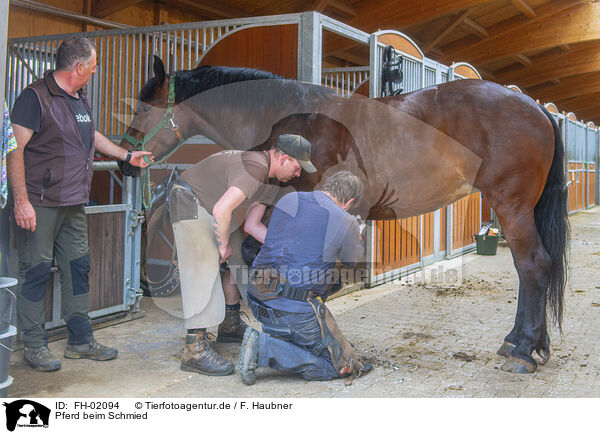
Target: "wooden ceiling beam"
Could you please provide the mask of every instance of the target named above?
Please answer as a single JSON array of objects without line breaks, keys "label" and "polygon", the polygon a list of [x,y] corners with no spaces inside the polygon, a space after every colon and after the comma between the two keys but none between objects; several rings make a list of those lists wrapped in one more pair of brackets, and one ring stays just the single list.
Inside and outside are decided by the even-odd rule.
[{"label": "wooden ceiling beam", "polygon": [[329,2],[329,0],[315,0],[312,5],[310,9],[318,12],[323,12],[327,6]]},{"label": "wooden ceiling beam", "polygon": [[367,32],[372,32],[378,29],[402,29],[403,27],[415,25],[458,12],[487,2],[490,0],[399,0],[376,2],[369,0],[362,0],[354,4],[356,12],[356,17],[349,24]]},{"label": "wooden ceiling beam", "polygon": [[588,44],[580,48],[567,52],[556,55],[542,55],[540,59],[534,59],[534,62],[524,68],[517,69],[497,75],[501,83],[516,83],[520,86],[525,87],[531,87],[554,79],[558,79],[570,76],[600,71],[600,42],[596,43]]},{"label": "wooden ceiling beam", "polygon": [[[520,13],[510,18],[487,27],[488,32],[491,36],[491,39],[513,32],[519,29],[523,26],[526,26],[535,21],[540,20],[562,11],[565,11],[575,6],[583,4],[585,0],[553,0],[537,8],[537,19],[531,20]],[[453,55],[469,49],[474,45],[481,42],[474,41],[473,37],[469,35],[445,45],[442,46],[444,51]]]},{"label": "wooden ceiling beam", "polygon": [[582,110],[590,108],[595,107],[599,104],[600,98],[600,92],[591,93],[566,100],[561,101],[561,105],[565,107],[568,111],[572,111],[576,109]]},{"label": "wooden ceiling beam", "polygon": [[457,27],[461,24],[464,18],[466,18],[470,11],[471,10],[467,9],[450,19],[450,20],[446,25],[441,28],[437,36],[432,40],[426,44],[423,50],[426,53],[431,51],[434,47]]},{"label": "wooden ceiling beam", "polygon": [[564,44],[568,44],[600,39],[600,3],[583,3],[569,9],[567,12],[561,11],[548,16],[539,17],[524,24],[517,26],[460,50],[449,53],[455,58],[459,58],[474,64],[483,64],[529,51],[547,49]]},{"label": "wooden ceiling beam", "polygon": [[532,64],[532,60],[528,57],[524,55],[520,54],[518,54],[512,57],[519,63],[525,66],[528,66]]},{"label": "wooden ceiling beam", "polygon": [[577,76],[563,78],[559,84],[547,86],[540,88],[528,89],[528,93],[533,97],[539,99],[544,103],[549,102],[558,102],[566,99],[585,95],[591,93],[600,92],[600,72],[593,72],[595,73],[584,74]]},{"label": "wooden ceiling beam", "polygon": [[535,18],[536,16],[535,10],[524,0],[511,0],[513,4],[519,11],[525,15],[530,18]]},{"label": "wooden ceiling beam", "polygon": [[103,18],[124,9],[134,5],[143,1],[144,0],[124,0],[120,1],[108,0],[92,0],[91,9],[91,15],[96,17]]},{"label": "wooden ceiling beam", "polygon": [[347,15],[350,17],[356,17],[356,10],[348,0],[329,0],[328,5],[330,9],[334,9]]},{"label": "wooden ceiling beam", "polygon": [[210,18],[221,19],[226,18],[224,19],[238,18],[252,16],[250,13],[242,9],[232,7],[224,3],[207,0],[166,0],[167,3],[174,5],[180,4],[191,10],[192,10],[201,15]]},{"label": "wooden ceiling beam", "polygon": [[463,27],[464,27],[469,31],[477,36],[482,39],[485,39],[489,37],[489,34],[486,28],[482,26],[470,18],[469,17],[465,17],[462,22]]}]

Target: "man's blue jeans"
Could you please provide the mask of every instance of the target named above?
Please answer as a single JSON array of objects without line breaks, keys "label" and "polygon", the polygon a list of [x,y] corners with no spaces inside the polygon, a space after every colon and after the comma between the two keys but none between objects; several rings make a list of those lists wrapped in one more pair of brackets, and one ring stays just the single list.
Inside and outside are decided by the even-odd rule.
[{"label": "man's blue jeans", "polygon": [[328,380],[340,377],[332,363],[329,351],[322,343],[321,336],[321,329],[315,314],[312,310],[305,313],[291,313],[271,308],[255,298],[249,292],[248,301],[254,315],[263,325],[263,333],[259,333],[259,342],[258,367],[269,367],[291,374],[300,374],[305,380]]}]

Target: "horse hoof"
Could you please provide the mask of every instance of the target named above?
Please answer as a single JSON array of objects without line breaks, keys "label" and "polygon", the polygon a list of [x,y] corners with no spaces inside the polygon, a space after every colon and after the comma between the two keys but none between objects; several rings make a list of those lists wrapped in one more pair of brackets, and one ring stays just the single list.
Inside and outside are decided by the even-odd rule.
[{"label": "horse hoof", "polygon": [[537,367],[535,361],[533,363],[511,356],[509,356],[505,363],[502,365],[501,369],[506,372],[522,374],[532,373],[536,371]]},{"label": "horse hoof", "polygon": [[515,349],[515,345],[507,341],[504,341],[504,342],[498,350],[497,353],[499,355],[508,358],[511,354],[514,347]]},{"label": "horse hoof", "polygon": [[541,360],[540,359],[540,364],[545,365],[548,361],[550,357],[550,351],[548,350],[541,349],[536,351]]}]

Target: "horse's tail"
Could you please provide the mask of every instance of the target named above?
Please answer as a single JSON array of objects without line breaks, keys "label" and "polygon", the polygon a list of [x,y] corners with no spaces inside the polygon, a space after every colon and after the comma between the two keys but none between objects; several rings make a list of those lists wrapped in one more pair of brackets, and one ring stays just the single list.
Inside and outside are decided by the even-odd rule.
[{"label": "horse's tail", "polygon": [[561,327],[563,308],[564,293],[567,282],[567,258],[569,234],[569,227],[567,203],[567,191],[565,187],[565,168],[564,157],[565,153],[563,141],[557,123],[546,109],[540,105],[541,109],[551,122],[554,131],[555,147],[554,157],[552,163],[543,192],[535,207],[534,213],[536,225],[544,247],[551,258],[551,268],[549,276],[549,283],[546,292],[547,301],[551,308],[553,320]]}]

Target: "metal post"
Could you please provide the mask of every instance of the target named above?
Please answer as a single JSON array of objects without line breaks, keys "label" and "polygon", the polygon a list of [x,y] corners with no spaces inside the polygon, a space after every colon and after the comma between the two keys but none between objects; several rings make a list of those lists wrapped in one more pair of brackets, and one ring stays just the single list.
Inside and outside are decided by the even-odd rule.
[{"label": "metal post", "polygon": [[321,84],[322,45],[322,28],[319,13],[312,11],[303,13],[301,15],[299,30],[299,53],[298,80],[315,84]]},{"label": "metal post", "polygon": [[379,81],[380,83],[380,69],[378,52],[377,39],[377,35],[370,35],[369,40],[370,57],[369,60],[370,65],[369,78],[369,98],[376,98],[380,96]]},{"label": "metal post", "polygon": [[[8,19],[9,5],[8,0],[0,0],[0,16],[5,17],[0,19],[0,89],[5,90],[6,66],[7,44]],[[3,110],[5,99],[4,92],[0,92],[0,106]]]}]

